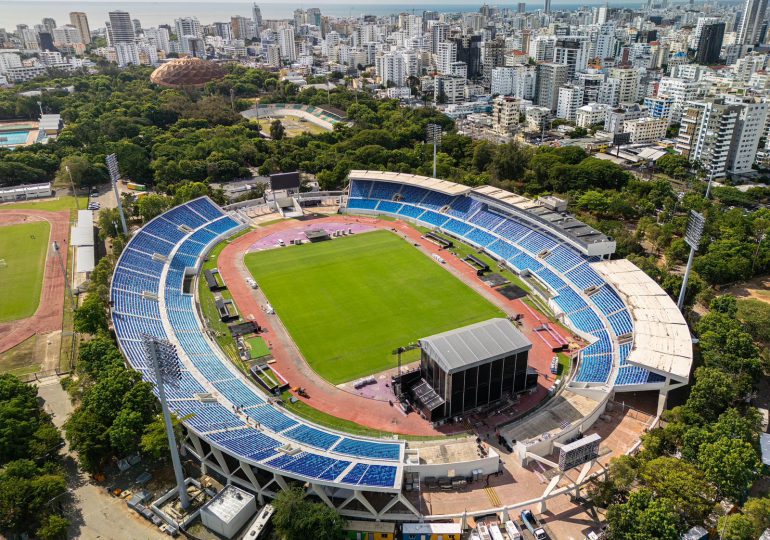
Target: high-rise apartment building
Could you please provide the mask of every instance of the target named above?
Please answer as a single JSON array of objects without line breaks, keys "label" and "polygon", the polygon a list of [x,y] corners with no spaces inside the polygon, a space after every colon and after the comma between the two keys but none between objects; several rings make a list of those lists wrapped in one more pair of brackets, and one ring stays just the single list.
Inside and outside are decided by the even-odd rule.
[{"label": "high-rise apartment building", "polygon": [[746,0],[744,4],[741,20],[736,39],[736,44],[744,46],[752,46],[758,43],[765,16],[768,0]]},{"label": "high-rise apartment building", "polygon": [[289,63],[296,61],[297,57],[297,51],[294,32],[294,28],[282,28],[279,33],[279,39],[278,41],[282,58],[286,59]]},{"label": "high-rise apartment building", "polygon": [[700,64],[713,64],[719,62],[725,29],[725,22],[719,22],[706,25],[701,29],[696,54],[695,61]]},{"label": "high-rise apartment building", "polygon": [[135,36],[134,27],[129,13],[124,11],[111,11],[109,14],[109,19],[108,36],[110,45],[116,45],[119,43],[135,43]]},{"label": "high-rise apartment building", "polygon": [[457,61],[457,44],[453,41],[445,41],[438,44],[438,49],[436,55],[436,71],[441,74],[451,74],[451,66],[453,62]]},{"label": "high-rise apartment building", "polygon": [[583,105],[583,90],[581,86],[577,85],[563,85],[558,90],[558,96],[556,117],[575,122],[577,109]]},{"label": "high-rise apartment building", "polygon": [[76,28],[77,28],[80,34],[82,42],[86,45],[91,44],[91,36],[90,29],[87,17],[84,12],[71,12],[69,15],[71,24]]},{"label": "high-rise apartment building", "polygon": [[498,133],[505,134],[511,133],[519,124],[521,109],[521,100],[508,96],[499,96],[493,100],[492,120],[495,129]]},{"label": "high-rise apartment building", "polygon": [[676,145],[677,150],[691,161],[699,161],[710,179],[724,177],[727,171],[732,141],[734,136],[740,110],[739,106],[726,103],[724,99],[718,98],[712,98],[700,101],[687,101],[681,120],[680,129]]},{"label": "high-rise apartment building", "polygon": [[551,111],[556,111],[558,104],[559,88],[567,83],[568,79],[568,66],[562,64],[548,63],[544,63],[537,66],[537,78],[536,101],[537,105],[544,107],[548,107]]}]

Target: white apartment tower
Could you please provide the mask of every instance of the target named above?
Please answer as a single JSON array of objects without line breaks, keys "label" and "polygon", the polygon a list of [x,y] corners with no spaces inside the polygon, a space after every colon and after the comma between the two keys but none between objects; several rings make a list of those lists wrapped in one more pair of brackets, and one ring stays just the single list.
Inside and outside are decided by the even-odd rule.
[{"label": "white apartment tower", "polygon": [[282,28],[279,33],[279,45],[282,58],[286,59],[289,63],[296,61],[297,57],[297,50],[295,41],[294,30],[293,28]]}]

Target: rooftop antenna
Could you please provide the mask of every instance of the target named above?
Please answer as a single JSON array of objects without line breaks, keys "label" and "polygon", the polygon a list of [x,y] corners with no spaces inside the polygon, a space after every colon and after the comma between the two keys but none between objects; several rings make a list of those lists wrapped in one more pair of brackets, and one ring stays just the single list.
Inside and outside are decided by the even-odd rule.
[{"label": "rooftop antenna", "polygon": [[172,422],[166,399],[165,388],[166,384],[177,386],[181,379],[181,369],[176,349],[169,341],[145,334],[142,339],[145,350],[146,357],[153,365],[166,430],[179,496],[180,504],[183,509],[187,509],[190,505],[190,500],[187,491]]},{"label": "rooftop antenna", "polygon": [[128,231],[117,183],[120,178],[119,164],[115,153],[107,155],[105,159],[113,189],[121,221],[123,232],[127,237]]}]

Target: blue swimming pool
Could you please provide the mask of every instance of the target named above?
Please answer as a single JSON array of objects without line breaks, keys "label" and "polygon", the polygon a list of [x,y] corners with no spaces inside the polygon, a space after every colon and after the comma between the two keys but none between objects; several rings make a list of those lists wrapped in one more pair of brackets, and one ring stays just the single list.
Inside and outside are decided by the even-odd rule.
[{"label": "blue swimming pool", "polygon": [[30,130],[25,130],[23,131],[0,131],[0,147],[5,146],[15,146],[24,144],[27,140],[28,136]]}]

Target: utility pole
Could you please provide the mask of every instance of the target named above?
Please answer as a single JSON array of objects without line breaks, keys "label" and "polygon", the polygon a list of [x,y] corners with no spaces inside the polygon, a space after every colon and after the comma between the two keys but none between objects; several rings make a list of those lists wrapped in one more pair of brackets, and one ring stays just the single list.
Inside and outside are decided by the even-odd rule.
[{"label": "utility pole", "polygon": [[57,258],[64,278],[65,284],[71,304],[71,306],[73,313],[76,309],[76,306],[73,293],[71,287],[60,251],[60,247],[57,241],[52,241],[52,247]]},{"label": "utility pole", "polygon": [[121,221],[123,232],[128,237],[128,229],[123,211],[122,204],[118,188],[118,181],[120,177],[118,161],[115,153],[108,155],[105,160],[109,173]]},{"label": "utility pole", "polygon": [[698,249],[701,240],[705,225],[705,219],[703,215],[697,212],[691,210],[685,233],[685,241],[691,248],[677,304],[678,308],[682,310],[684,303],[689,278],[695,253]]},{"label": "utility pole", "polygon": [[437,147],[440,145],[442,136],[442,129],[440,125],[431,123],[426,126],[426,141],[433,144],[433,177],[437,178]]},{"label": "utility pole", "polygon": [[79,210],[79,203],[78,198],[70,168],[67,164],[65,168],[65,169],[68,174],[70,180],[71,186],[72,191],[75,199],[76,206],[76,210]]},{"label": "utility pole", "polygon": [[156,383],[165,423],[167,437],[179,495],[180,504],[183,509],[187,509],[191,505],[187,491],[185,481],[177,446],[176,439],[166,398],[165,389],[165,384],[178,385],[181,378],[181,369],[175,347],[169,341],[145,334],[142,338],[147,359],[151,361],[154,368]]}]

